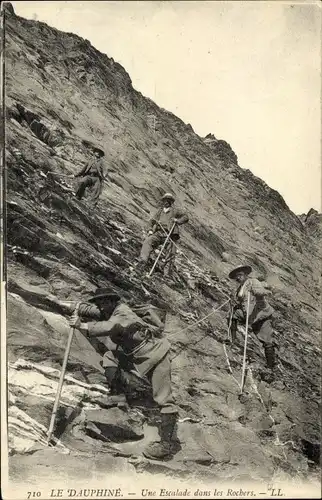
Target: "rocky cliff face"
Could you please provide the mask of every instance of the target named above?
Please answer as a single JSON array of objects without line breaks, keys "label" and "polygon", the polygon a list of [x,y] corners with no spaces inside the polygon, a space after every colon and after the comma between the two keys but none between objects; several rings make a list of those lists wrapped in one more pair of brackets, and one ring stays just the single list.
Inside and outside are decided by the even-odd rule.
[{"label": "rocky cliff face", "polygon": [[318,213],[318,211],[314,209],[310,209],[307,214],[301,214],[300,217],[309,234],[315,239],[318,244],[321,241],[322,235],[322,214]]},{"label": "rocky cliff face", "polygon": [[208,134],[204,139],[205,144],[206,144],[212,148],[218,158],[222,160],[226,160],[227,162],[234,163],[238,166],[238,159],[236,154],[231,147],[227,142],[223,140],[219,140],[212,134]]},{"label": "rocky cliff face", "polygon": [[[235,480],[314,480],[319,462],[319,333],[320,303],[318,243],[307,226],[289,210],[282,197],[249,171],[241,169],[228,146],[224,155],[210,142],[196,135],[191,127],[135,90],[126,71],[117,62],[96,50],[88,41],[52,28],[43,23],[21,19],[8,10],[6,17],[6,117],[8,285],[7,324],[8,355],[10,476],[26,483],[49,476],[45,463],[55,465],[58,476],[101,477],[117,469],[129,475],[155,473],[200,479]],[[82,298],[97,287],[111,284],[131,306],[149,302],[167,311],[165,333],[172,345],[174,394],[180,407],[179,435],[183,449],[169,462],[153,463],[142,458],[140,451],[146,440],[155,435],[154,409],[114,402],[105,383],[100,364],[101,355],[80,333],[74,338],[56,431],[57,447],[46,449],[45,438],[68,332],[67,318],[46,297],[48,293],[67,300]],[[241,330],[237,347],[224,349],[227,309],[220,310],[196,326],[189,327],[224,302],[231,286],[226,276],[232,267],[245,261],[254,267],[254,275],[265,280],[272,291],[271,303],[276,309],[275,335],[283,372],[271,386],[258,378],[256,367],[264,363],[260,342],[250,335],[251,368],[246,379],[246,396],[240,400],[238,382],[241,377],[243,338]],[[174,278],[169,284],[158,274],[142,282],[133,267],[149,215],[165,191],[175,192],[178,205],[187,211],[191,220],[183,230]],[[74,197],[74,187],[67,175],[76,173],[89,159],[93,148],[104,149],[110,174],[96,210]],[[158,127],[151,127],[150,115],[155,115]]]}]

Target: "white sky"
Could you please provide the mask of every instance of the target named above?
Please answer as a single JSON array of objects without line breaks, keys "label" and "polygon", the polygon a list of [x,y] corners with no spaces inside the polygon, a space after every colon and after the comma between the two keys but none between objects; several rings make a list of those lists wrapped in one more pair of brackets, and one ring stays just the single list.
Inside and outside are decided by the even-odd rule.
[{"label": "white sky", "polygon": [[73,32],[87,39],[98,49],[122,64],[131,77],[134,88],[151,98],[160,106],[172,112],[191,125],[198,134],[203,136],[211,132],[218,138],[228,141],[238,156],[240,166],[247,168],[281,193],[287,203],[295,213],[302,213],[313,207],[321,211],[321,113],[320,109],[321,75],[321,7],[318,2],[288,3],[280,1],[265,2],[147,1],[126,2],[24,1],[12,2],[16,13],[21,16],[42,21],[63,31]]}]

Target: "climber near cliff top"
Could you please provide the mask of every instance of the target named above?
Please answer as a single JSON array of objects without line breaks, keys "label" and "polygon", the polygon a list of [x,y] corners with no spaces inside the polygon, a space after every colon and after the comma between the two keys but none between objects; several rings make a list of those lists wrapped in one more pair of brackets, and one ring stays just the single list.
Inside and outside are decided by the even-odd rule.
[{"label": "climber near cliff top", "polygon": [[272,292],[266,290],[259,280],[249,277],[253,269],[249,266],[239,266],[230,272],[229,278],[236,281],[238,285],[233,301],[232,315],[229,322],[232,341],[236,341],[237,323],[245,324],[247,311],[247,296],[250,291],[249,324],[257,337],[263,343],[265,354],[267,367],[270,371],[269,378],[273,377],[273,370],[276,365],[275,355],[275,351],[273,343],[273,337],[272,318],[274,310],[267,301],[266,296]]},{"label": "climber near cliff top", "polygon": [[[97,339],[106,346],[106,351],[103,357],[102,364],[112,393],[118,392],[117,378],[120,356],[126,357],[128,366],[140,377],[152,386],[153,399],[159,405],[161,416],[160,441],[149,443],[143,452],[145,456],[151,459],[161,459],[172,455],[178,442],[175,436],[175,430],[178,410],[173,398],[171,380],[170,345],[165,337],[157,337],[154,333],[160,330],[160,324],[164,327],[162,320],[154,321],[155,327],[143,320],[126,304],[122,302],[119,295],[109,288],[96,289],[95,294],[86,302],[79,303],[77,315],[72,317],[71,324],[87,337],[89,341]],[[73,313],[76,307],[76,302],[63,302],[56,299],[56,303]]]},{"label": "climber near cliff top", "polygon": [[75,178],[82,177],[79,183],[75,194],[80,201],[83,197],[87,188],[92,188],[90,194],[90,201],[94,207],[96,206],[100,195],[102,191],[104,176],[105,178],[104,169],[104,164],[102,158],[104,155],[103,151],[99,150],[94,150],[94,157],[93,161],[84,166],[78,173],[74,175]]},{"label": "climber near cliff top", "polygon": [[180,237],[179,228],[178,226],[188,222],[188,216],[180,210],[174,207],[175,197],[170,193],[165,193],[161,199],[161,207],[154,213],[149,222],[148,227],[148,234],[143,243],[139,259],[139,269],[145,271],[152,249],[164,243],[167,236],[173,225],[175,224],[170,237],[170,241],[168,247],[165,251],[165,263],[163,272],[165,276],[171,276],[173,266],[176,252],[176,246],[172,243],[178,241]]}]

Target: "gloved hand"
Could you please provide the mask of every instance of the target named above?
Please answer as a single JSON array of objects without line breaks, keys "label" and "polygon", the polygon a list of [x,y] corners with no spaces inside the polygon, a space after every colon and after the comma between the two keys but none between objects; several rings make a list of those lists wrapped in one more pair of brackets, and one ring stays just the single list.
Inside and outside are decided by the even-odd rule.
[{"label": "gloved hand", "polygon": [[154,329],[153,329],[152,333],[154,337],[158,338],[162,338],[164,336],[163,331],[164,333],[164,328],[162,325],[161,327],[157,327]]},{"label": "gloved hand", "polygon": [[152,235],[153,233],[152,229],[151,231],[150,229],[148,232],[148,235]]},{"label": "gloved hand", "polygon": [[79,328],[81,324],[81,320],[79,316],[74,314],[73,314],[70,319],[69,322],[70,326],[75,328]]}]

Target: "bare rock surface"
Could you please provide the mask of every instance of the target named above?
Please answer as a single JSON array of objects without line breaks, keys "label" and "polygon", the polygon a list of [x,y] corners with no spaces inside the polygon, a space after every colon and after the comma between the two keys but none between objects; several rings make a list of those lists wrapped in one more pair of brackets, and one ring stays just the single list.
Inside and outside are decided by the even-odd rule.
[{"label": "bare rock surface", "polygon": [[[6,152],[8,171],[7,235],[8,253],[8,355],[10,475],[16,481],[30,482],[50,474],[52,464],[58,477],[99,477],[118,469],[136,477],[143,473],[181,477],[264,480],[275,478],[314,480],[318,469],[320,433],[320,251],[315,232],[289,209],[282,197],[252,173],[239,167],[234,153],[225,141],[219,143],[214,137],[200,138],[188,125],[136,91],[126,70],[110,57],[97,51],[89,42],[69,33],[63,33],[40,22],[28,21],[10,13],[6,18],[6,107],[7,121]],[[55,447],[46,448],[46,434],[69,330],[67,319],[47,295],[51,294],[65,300],[82,300],[97,287],[111,284],[132,307],[149,302],[167,312],[165,334],[172,346],[174,394],[180,409],[178,432],[183,447],[170,461],[153,463],[141,457],[144,443],[156,437],[156,410],[111,396],[100,364],[105,346],[92,344],[77,331],[72,346],[57,424]],[[248,375],[244,402],[238,397],[242,363],[243,334],[240,330],[238,347],[224,347],[227,307],[201,319],[224,303],[231,288],[227,275],[233,266],[245,262],[253,266],[255,276],[266,281],[272,292],[270,300],[276,311],[274,329],[282,371],[271,385]],[[173,280],[165,282],[159,273],[142,281],[134,268],[148,217],[165,191],[175,192],[178,205],[187,211],[191,220],[183,230]],[[89,160],[93,149],[104,149],[110,174],[96,209],[75,198],[71,177]],[[265,363],[260,342],[250,333],[253,366]],[[155,114],[159,125],[156,131],[151,130],[148,115]]]}]

